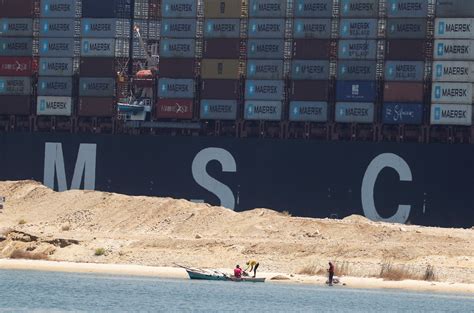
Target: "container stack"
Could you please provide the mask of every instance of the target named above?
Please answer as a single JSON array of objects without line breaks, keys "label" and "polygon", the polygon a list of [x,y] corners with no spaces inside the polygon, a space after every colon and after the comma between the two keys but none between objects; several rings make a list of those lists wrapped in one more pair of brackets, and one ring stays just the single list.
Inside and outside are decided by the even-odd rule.
[{"label": "container stack", "polygon": [[161,26],[160,59],[159,67],[158,94],[158,99],[155,110],[155,117],[159,119],[192,119],[195,93],[195,56],[197,21],[197,0],[163,0],[161,6],[162,21]]},{"label": "container stack", "polygon": [[2,0],[0,3],[0,115],[29,115],[32,96],[32,76],[37,70],[37,63],[33,57],[33,1],[29,0]]},{"label": "container stack", "polygon": [[432,125],[472,125],[472,115],[473,85],[474,79],[473,72],[474,50],[474,1],[443,1],[437,3],[436,9],[433,78],[430,121]]},{"label": "container stack", "polygon": [[37,108],[36,112],[38,116],[71,116],[73,111],[73,59],[75,55],[76,21],[76,0],[41,0],[39,31],[39,48],[40,62],[39,77],[37,87]]},{"label": "container stack", "polygon": [[375,63],[376,61],[379,7],[379,0],[343,0],[341,3],[340,12],[341,16],[339,33],[338,64],[336,87],[336,97],[335,120],[338,123],[372,123],[374,120],[374,103],[376,99]]},{"label": "container stack", "polygon": [[[271,121],[280,121],[282,117],[283,106],[285,98],[285,84],[280,73],[278,67],[282,68],[282,62],[284,55],[286,16],[286,1],[270,0],[249,0],[249,8],[247,58],[248,65],[247,78],[245,85],[245,91],[244,120]],[[273,69],[277,73],[272,73]]]},{"label": "container stack", "polygon": [[100,1],[90,0],[82,0],[81,38],[81,50],[78,117],[111,117],[115,115],[116,90],[115,84],[117,74],[116,67],[116,57],[128,57],[129,53],[128,45],[130,34],[130,26],[131,9],[130,0],[104,0]]},{"label": "container stack", "polygon": [[385,81],[384,90],[382,115],[384,124],[403,124],[420,125],[423,120],[424,80],[425,57],[424,50],[427,33],[428,0],[392,0],[387,3],[387,27],[386,31],[387,41],[386,45],[387,49],[384,76]]},{"label": "container stack", "polygon": [[237,116],[239,100],[240,56],[240,20],[242,9],[242,1],[238,0],[204,0],[204,29],[203,58],[201,64],[202,92],[200,111],[200,118],[206,120],[236,120]]},{"label": "container stack", "polygon": [[294,12],[293,31],[294,45],[293,56],[290,75],[290,91],[289,120],[293,122],[326,122],[328,118],[328,83],[330,75],[329,46],[329,42],[332,32],[332,24],[333,0],[298,0],[293,4]]}]

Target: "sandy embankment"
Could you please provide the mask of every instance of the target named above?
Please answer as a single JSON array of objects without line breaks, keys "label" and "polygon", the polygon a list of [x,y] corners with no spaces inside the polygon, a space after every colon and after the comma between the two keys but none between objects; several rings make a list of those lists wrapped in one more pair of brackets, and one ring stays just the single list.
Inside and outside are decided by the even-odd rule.
[{"label": "sandy embankment", "polygon": [[[270,278],[281,272],[289,278],[288,282],[324,284],[325,278],[314,275],[299,275],[303,271],[323,274],[328,260],[335,261],[344,271],[342,280],[350,287],[377,288],[398,288],[418,290],[445,291],[474,293],[474,230],[429,228],[369,222],[361,217],[351,217],[341,221],[289,217],[270,210],[260,209],[242,213],[236,213],[226,209],[165,198],[137,197],[90,191],[72,191],[57,193],[36,182],[0,182],[0,195],[8,197],[5,208],[0,215],[0,229],[5,235],[0,238],[0,262],[0,269],[29,269],[139,275],[185,278],[184,270],[172,267],[174,263],[211,268],[230,269],[250,258],[255,258],[261,262],[261,274]],[[429,264],[433,266],[437,281],[431,282],[418,280],[390,281],[373,278],[379,276],[382,266],[391,263],[414,276],[423,277]],[[60,262],[9,260],[11,253],[17,249],[48,255],[49,260]],[[105,248],[106,254],[99,257],[93,254],[97,248]]]}]

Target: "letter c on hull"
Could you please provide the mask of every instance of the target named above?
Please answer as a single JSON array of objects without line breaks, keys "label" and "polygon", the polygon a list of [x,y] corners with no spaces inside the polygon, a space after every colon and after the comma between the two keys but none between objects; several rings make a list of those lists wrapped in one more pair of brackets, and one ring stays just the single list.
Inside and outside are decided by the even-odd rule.
[{"label": "letter c on hull", "polygon": [[399,175],[401,181],[412,181],[412,174],[409,165],[398,155],[390,153],[386,153],[378,156],[370,163],[365,173],[362,184],[361,192],[362,202],[362,206],[365,216],[370,219],[376,221],[380,221],[394,223],[400,223],[404,224],[408,220],[411,209],[411,205],[399,205],[396,213],[392,216],[388,218],[384,218],[379,215],[376,208],[374,198],[374,190],[377,177],[384,168],[388,167],[394,169]]}]

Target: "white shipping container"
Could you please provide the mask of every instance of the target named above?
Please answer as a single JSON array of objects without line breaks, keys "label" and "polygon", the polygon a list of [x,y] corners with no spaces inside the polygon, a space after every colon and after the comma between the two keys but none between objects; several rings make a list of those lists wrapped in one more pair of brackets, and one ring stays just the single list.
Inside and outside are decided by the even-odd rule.
[{"label": "white shipping container", "polygon": [[433,64],[433,81],[456,82],[474,82],[474,62],[460,61],[435,61]]},{"label": "white shipping container", "polygon": [[430,123],[433,125],[453,125],[472,126],[472,105],[448,104],[432,104],[431,106]]},{"label": "white shipping container", "polygon": [[434,60],[474,60],[474,40],[435,40],[434,51]]},{"label": "white shipping container", "polygon": [[56,97],[42,96],[38,96],[37,101],[37,115],[60,116],[70,116],[72,113],[72,97]]},{"label": "white shipping container", "polygon": [[474,19],[470,18],[435,18],[435,38],[458,39],[474,39]]},{"label": "white shipping container", "polygon": [[438,82],[432,84],[432,103],[441,103],[464,104],[472,104],[472,83],[452,83]]}]

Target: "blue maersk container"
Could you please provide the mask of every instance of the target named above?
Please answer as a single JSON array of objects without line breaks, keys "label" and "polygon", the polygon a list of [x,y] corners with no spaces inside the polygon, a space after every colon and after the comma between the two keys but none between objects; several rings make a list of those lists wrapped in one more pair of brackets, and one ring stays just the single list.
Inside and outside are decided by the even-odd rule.
[{"label": "blue maersk container", "polygon": [[376,85],[375,81],[337,81],[336,86],[336,101],[370,102],[374,102],[376,99]]},{"label": "blue maersk container", "polygon": [[407,124],[418,125],[422,123],[423,113],[423,105],[420,103],[384,103],[383,106],[382,118],[384,124]]}]

